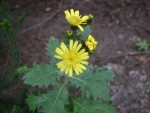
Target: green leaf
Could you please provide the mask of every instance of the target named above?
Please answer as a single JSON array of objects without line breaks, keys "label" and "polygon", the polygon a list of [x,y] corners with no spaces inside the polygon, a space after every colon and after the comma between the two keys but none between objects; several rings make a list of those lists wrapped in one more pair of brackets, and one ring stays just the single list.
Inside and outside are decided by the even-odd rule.
[{"label": "green leaf", "polygon": [[86,97],[88,98],[92,95],[95,100],[97,100],[97,98],[98,98],[108,101],[110,100],[110,95],[109,93],[108,82],[110,79],[111,81],[114,76],[114,74],[107,71],[103,69],[99,70],[90,69],[86,69],[88,70],[86,71],[82,74],[76,77],[77,76],[70,77],[69,80],[73,86],[75,85],[76,87],[80,87],[82,94],[83,97],[86,93]]},{"label": "green leaf", "polygon": [[68,37],[67,32],[62,32],[64,38],[64,42],[68,44],[69,42],[69,35]]},{"label": "green leaf", "polygon": [[114,80],[112,79],[116,76],[115,75],[114,73],[110,71],[106,71],[106,70],[102,68],[103,69],[96,69],[96,73],[99,73],[101,79],[104,80],[108,80],[106,81]]},{"label": "green leaf", "polygon": [[87,40],[88,36],[91,34],[91,30],[89,25],[88,25],[84,27],[84,31],[77,30],[77,34],[79,37],[79,35],[83,36],[83,39],[86,40]]},{"label": "green leaf", "polygon": [[74,100],[74,113],[117,113],[117,112],[113,106],[112,106],[108,103],[99,101],[89,100],[82,100],[78,101]]},{"label": "green leaf", "polygon": [[27,100],[26,101],[31,111],[32,109],[32,111],[36,109],[34,108],[38,108],[40,112],[45,113],[60,113],[61,110],[61,113],[66,113],[65,109],[65,105],[69,104],[68,103],[68,92],[65,87],[65,85],[62,85],[61,88],[57,89],[59,88],[55,88],[55,89],[50,91],[46,94],[44,94],[37,96],[28,96]]},{"label": "green leaf", "polygon": [[30,68],[25,65],[22,66],[17,69],[18,74],[19,73],[26,73],[30,71]]},{"label": "green leaf", "polygon": [[27,72],[23,78],[25,84],[29,85],[42,87],[43,86],[47,86],[51,84],[51,85],[55,85],[57,84],[56,80],[58,76],[57,75],[57,67],[53,65],[44,64],[38,65],[39,64],[34,64],[32,68],[31,67],[30,71]]},{"label": "green leaf", "polygon": [[47,45],[46,51],[47,49],[47,53],[54,61],[55,50],[59,45],[59,43],[57,39],[52,36],[51,36]]},{"label": "green leaf", "polygon": [[39,102],[39,97],[37,96],[31,95],[30,94],[26,100],[27,105],[28,104],[30,110],[34,112],[36,109]]}]

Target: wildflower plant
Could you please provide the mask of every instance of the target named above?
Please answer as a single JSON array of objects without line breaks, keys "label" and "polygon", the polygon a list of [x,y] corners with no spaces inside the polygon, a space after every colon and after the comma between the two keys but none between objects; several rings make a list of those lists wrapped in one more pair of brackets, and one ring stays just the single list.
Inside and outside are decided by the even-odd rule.
[{"label": "wildflower plant", "polygon": [[148,40],[142,40],[136,43],[136,48],[137,46],[138,51],[148,51],[149,47],[149,45],[147,41]]},{"label": "wildflower plant", "polygon": [[89,64],[89,59],[92,54],[94,55],[94,52],[98,43],[93,37],[91,33],[90,27],[93,20],[93,15],[87,15],[82,17],[79,15],[79,11],[74,11],[72,8],[69,13],[68,9],[64,12],[67,20],[70,25],[70,30],[63,32],[64,39],[60,43],[55,37],[51,36],[47,45],[47,53],[51,58],[50,64],[35,64],[30,68],[26,66],[20,67],[18,70],[19,72],[24,74],[23,79],[24,83],[31,86],[38,87],[38,89],[36,93],[31,90],[28,94],[26,101],[31,111],[35,112],[46,113],[117,113],[117,112],[110,103],[110,96],[108,86],[108,82],[113,79],[114,75],[113,73],[106,70],[102,68]]}]

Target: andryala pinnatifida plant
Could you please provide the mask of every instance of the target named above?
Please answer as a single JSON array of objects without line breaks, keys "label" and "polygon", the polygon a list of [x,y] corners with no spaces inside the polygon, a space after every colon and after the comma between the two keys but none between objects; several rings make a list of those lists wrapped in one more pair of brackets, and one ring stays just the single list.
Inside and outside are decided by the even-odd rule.
[{"label": "andryala pinnatifida plant", "polygon": [[81,16],[78,10],[71,9],[70,11],[68,10],[64,11],[67,20],[70,25],[70,29],[64,32],[63,31],[64,40],[60,42],[55,38],[51,36],[47,45],[47,53],[51,58],[50,64],[35,64],[30,68],[25,66],[18,69],[18,71],[24,73],[23,79],[25,84],[30,85],[35,87],[39,87],[40,90],[44,87],[47,87],[51,85],[54,89],[46,91],[45,92],[41,91],[36,94],[30,93],[26,101],[29,107],[33,112],[36,111],[42,113],[117,113],[117,111],[113,108],[109,102],[110,100],[110,96],[108,86],[108,82],[113,79],[114,75],[113,73],[105,70],[105,69],[89,64],[88,60],[93,53],[94,56],[94,52],[98,43],[95,39],[91,34],[90,26],[92,25],[93,17],[90,13],[90,15]]}]

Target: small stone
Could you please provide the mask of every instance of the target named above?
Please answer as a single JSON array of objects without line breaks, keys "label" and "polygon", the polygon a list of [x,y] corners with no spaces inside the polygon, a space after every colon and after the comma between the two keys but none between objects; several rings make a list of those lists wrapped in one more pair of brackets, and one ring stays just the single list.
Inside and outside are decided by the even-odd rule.
[{"label": "small stone", "polygon": [[51,7],[47,7],[45,10],[46,12],[50,12],[51,11]]},{"label": "small stone", "polygon": [[136,85],[138,89],[142,89],[143,88],[143,84],[139,82],[140,83],[136,83],[138,84]]},{"label": "small stone", "polygon": [[114,22],[118,25],[120,22],[121,21],[117,20]]},{"label": "small stone", "polygon": [[123,34],[119,34],[118,37],[120,39],[124,39],[124,35]]},{"label": "small stone", "polygon": [[144,60],[145,62],[146,57],[144,56],[140,56],[139,55],[138,60],[143,62]]},{"label": "small stone", "polygon": [[148,76],[144,75],[140,77],[140,81],[141,81],[143,82],[147,80],[147,77]]},{"label": "small stone", "polygon": [[117,54],[122,54],[124,52],[120,51],[117,51]]},{"label": "small stone", "polygon": [[140,41],[140,38],[136,36],[133,36],[129,38],[131,40],[129,41],[136,42]]},{"label": "small stone", "polygon": [[106,24],[109,26],[107,27],[112,27],[114,25],[111,23]]},{"label": "small stone", "polygon": [[129,76],[131,77],[135,77],[141,75],[139,71],[135,71],[133,70],[129,72]]},{"label": "small stone", "polygon": [[16,7],[17,8],[19,8],[21,6],[17,4]]},{"label": "small stone", "polygon": [[124,66],[117,64],[109,63],[103,67],[105,67],[105,68],[111,71],[113,71],[118,75],[124,75],[125,74],[125,70]]}]

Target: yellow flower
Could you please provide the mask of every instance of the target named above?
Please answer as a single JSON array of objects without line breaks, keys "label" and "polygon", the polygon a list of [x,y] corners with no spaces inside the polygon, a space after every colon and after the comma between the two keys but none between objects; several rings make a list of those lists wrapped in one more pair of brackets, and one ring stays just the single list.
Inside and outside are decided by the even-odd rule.
[{"label": "yellow flower", "polygon": [[89,18],[89,16],[85,15],[87,16],[83,16],[81,19],[81,15],[80,15],[78,10],[76,11],[73,10],[75,9],[71,9],[70,12],[68,10],[64,11],[64,12],[66,16],[67,21],[73,26],[77,26],[81,31],[84,31],[83,27],[80,25],[85,24],[86,24],[86,22]]},{"label": "yellow flower", "polygon": [[69,48],[67,48],[67,46],[62,42],[59,49],[58,46],[55,51],[58,54],[54,56],[56,57],[55,58],[62,60],[58,63],[57,62],[57,67],[59,68],[61,72],[65,72],[65,74],[71,76],[73,75],[73,71],[76,71],[74,72],[78,75],[84,71],[82,70],[86,70],[86,69],[85,65],[89,65],[88,64],[87,60],[89,59],[89,55],[88,52],[85,51],[85,49],[80,49],[82,48],[82,44],[78,43],[78,41],[73,42],[73,40],[70,40]]},{"label": "yellow flower", "polygon": [[98,42],[96,41],[95,40],[92,36],[93,35],[89,35],[87,40],[85,42],[86,45],[89,49],[91,51],[95,50]]}]

